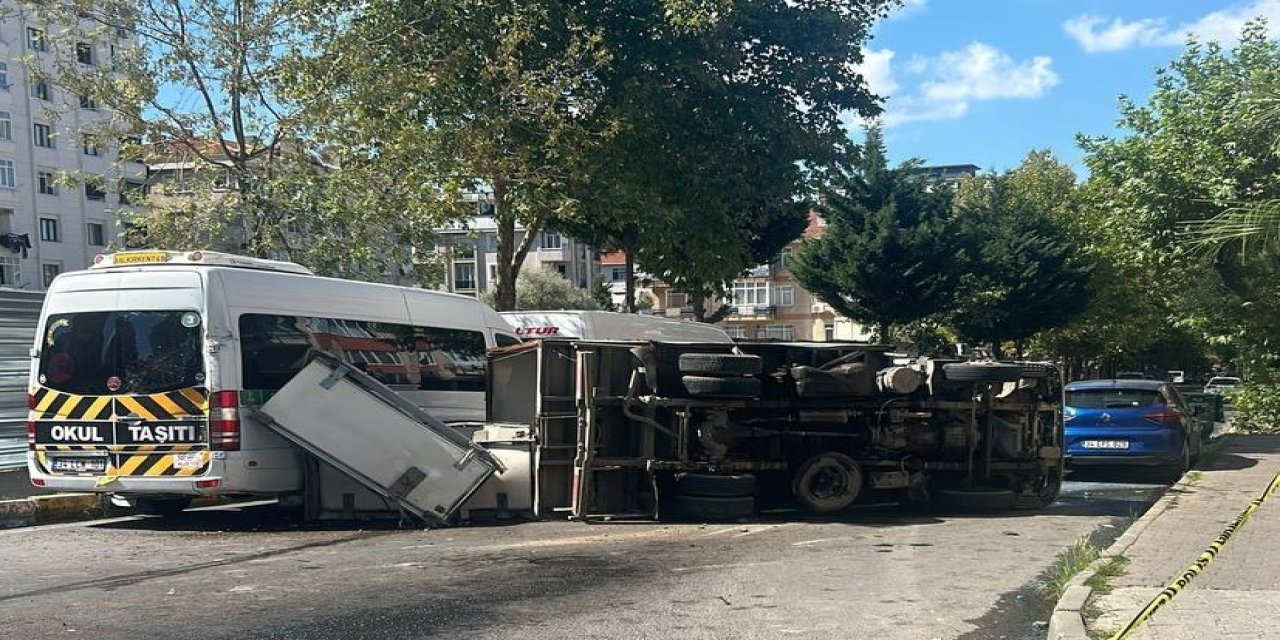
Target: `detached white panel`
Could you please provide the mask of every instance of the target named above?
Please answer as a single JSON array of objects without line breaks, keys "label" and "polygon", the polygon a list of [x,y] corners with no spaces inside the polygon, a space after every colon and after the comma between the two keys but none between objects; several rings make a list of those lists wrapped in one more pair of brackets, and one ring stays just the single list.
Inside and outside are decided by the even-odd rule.
[{"label": "detached white panel", "polygon": [[372,378],[345,363],[321,353],[262,407],[261,418],[269,427],[378,494],[401,504],[405,509],[435,524],[441,524],[502,465],[493,456],[432,416],[428,415]]}]

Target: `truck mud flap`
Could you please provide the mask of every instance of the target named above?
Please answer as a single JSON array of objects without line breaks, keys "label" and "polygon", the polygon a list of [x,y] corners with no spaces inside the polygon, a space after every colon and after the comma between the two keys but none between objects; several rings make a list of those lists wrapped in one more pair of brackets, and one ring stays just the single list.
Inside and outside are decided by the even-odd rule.
[{"label": "truck mud flap", "polygon": [[445,525],[456,510],[491,476],[504,468],[496,457],[360,370],[325,353],[320,353],[251,417],[377,494],[433,525]]}]

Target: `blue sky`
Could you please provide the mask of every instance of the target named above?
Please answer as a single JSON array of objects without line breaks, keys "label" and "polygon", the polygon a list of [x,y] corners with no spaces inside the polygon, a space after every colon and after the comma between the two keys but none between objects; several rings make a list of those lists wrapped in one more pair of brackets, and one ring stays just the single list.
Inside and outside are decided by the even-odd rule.
[{"label": "blue sky", "polygon": [[1233,44],[1245,20],[1266,15],[1275,29],[1280,29],[1280,0],[908,0],[906,7],[876,27],[861,69],[874,91],[887,97],[883,119],[891,161],[898,162],[918,156],[930,164],[975,164],[985,169],[1012,169],[1031,149],[1047,147],[1083,174],[1082,153],[1075,143],[1075,134],[1116,134],[1117,98],[1121,93],[1145,102],[1153,87],[1156,70],[1180,55],[1188,32],[1204,39]]}]

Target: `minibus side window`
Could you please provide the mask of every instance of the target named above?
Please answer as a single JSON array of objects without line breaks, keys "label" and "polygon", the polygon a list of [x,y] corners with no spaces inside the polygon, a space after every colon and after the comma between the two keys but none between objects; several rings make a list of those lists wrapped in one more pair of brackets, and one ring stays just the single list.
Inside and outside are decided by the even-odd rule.
[{"label": "minibus side window", "polygon": [[244,387],[248,391],[276,391],[304,367],[314,351],[325,351],[353,365],[397,391],[429,390],[484,391],[485,343],[483,332],[329,318],[246,314],[239,319]]}]

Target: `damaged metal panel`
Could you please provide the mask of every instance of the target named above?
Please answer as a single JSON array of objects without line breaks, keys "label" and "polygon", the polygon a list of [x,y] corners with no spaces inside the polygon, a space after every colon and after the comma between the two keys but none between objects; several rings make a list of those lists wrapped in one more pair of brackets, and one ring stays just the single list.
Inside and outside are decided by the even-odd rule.
[{"label": "damaged metal panel", "polygon": [[264,405],[254,417],[324,462],[340,471],[368,489],[434,525],[444,524],[467,498],[503,466],[494,456],[358,369],[326,354],[319,354]]}]

